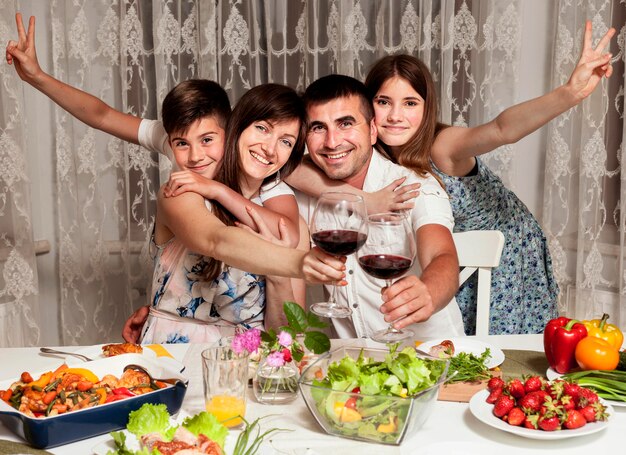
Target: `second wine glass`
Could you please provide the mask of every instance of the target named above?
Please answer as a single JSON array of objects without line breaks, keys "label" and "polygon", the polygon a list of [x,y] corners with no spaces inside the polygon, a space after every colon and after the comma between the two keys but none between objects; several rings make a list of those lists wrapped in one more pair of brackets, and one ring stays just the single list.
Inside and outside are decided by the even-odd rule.
[{"label": "second wine glass", "polygon": [[[327,253],[336,256],[345,256],[355,253],[365,242],[367,238],[367,213],[364,199],[360,196],[345,192],[333,192],[323,192],[318,200],[317,204],[310,222],[310,231],[313,242],[321,249]],[[319,316],[341,318],[350,316],[351,310],[348,306],[340,305],[336,299],[336,286],[332,285],[330,299],[326,302],[315,303],[311,307],[311,311]]]},{"label": "second wine glass", "polygon": [[[358,253],[358,261],[362,269],[372,277],[385,280],[387,288],[392,285],[392,280],[402,277],[413,265],[416,255],[416,249],[415,234],[410,225],[407,215],[401,212],[373,214],[368,217],[368,239]],[[373,333],[370,338],[377,342],[387,343],[399,341],[414,336],[413,332],[408,329],[396,329],[391,322],[387,328]]]}]

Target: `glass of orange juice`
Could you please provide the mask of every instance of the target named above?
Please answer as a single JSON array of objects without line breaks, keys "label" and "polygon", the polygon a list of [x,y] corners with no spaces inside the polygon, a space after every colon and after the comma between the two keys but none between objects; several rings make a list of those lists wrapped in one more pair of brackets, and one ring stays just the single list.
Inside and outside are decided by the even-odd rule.
[{"label": "glass of orange juice", "polygon": [[220,343],[220,346],[208,348],[202,352],[205,404],[207,412],[213,414],[221,423],[230,428],[240,427],[243,423],[242,419],[245,415],[248,378],[248,353],[237,354],[230,348],[230,344]]}]

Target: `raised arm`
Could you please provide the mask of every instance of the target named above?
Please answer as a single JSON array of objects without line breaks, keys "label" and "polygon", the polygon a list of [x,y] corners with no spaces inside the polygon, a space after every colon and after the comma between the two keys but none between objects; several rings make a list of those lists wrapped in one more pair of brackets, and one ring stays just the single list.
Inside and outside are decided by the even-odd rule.
[{"label": "raised arm", "polygon": [[416,239],[418,247],[418,258],[422,271],[421,276],[410,275],[399,280],[383,291],[384,304],[381,308],[387,322],[398,321],[393,325],[399,329],[414,323],[428,320],[433,314],[442,309],[451,301],[458,289],[459,267],[457,253],[450,230],[445,226],[438,224],[426,224],[418,229],[416,233]]},{"label": "raised arm", "polygon": [[319,197],[323,191],[339,191],[352,193],[364,197],[369,214],[410,209],[414,206],[412,200],[419,195],[418,191],[420,184],[402,185],[405,178],[398,179],[376,192],[370,193],[361,190],[339,180],[333,180],[329,178],[306,156],[301,165],[284,180],[292,187],[312,197]]},{"label": "raised arm", "polygon": [[342,260],[326,254],[316,248],[307,253],[303,251],[274,245],[237,227],[225,225],[206,209],[203,197],[190,191],[175,198],[164,198],[162,187],[157,202],[157,223],[166,227],[190,250],[222,261],[230,265],[252,273],[305,279],[311,283],[343,280],[345,267]]},{"label": "raised arm", "polygon": [[188,171],[179,171],[171,174],[170,179],[164,188],[164,196],[169,197],[175,197],[186,192],[192,191],[201,195],[208,199],[216,201],[223,205],[236,219],[255,230],[256,226],[247,209],[253,206],[267,224],[273,235],[279,236],[278,223],[281,217],[285,222],[291,241],[290,247],[298,246],[299,237],[298,220],[299,216],[297,203],[293,195],[282,195],[266,200],[263,206],[258,206],[235,191],[223,184],[206,178],[194,172]]},{"label": "raised arm", "polygon": [[25,31],[21,14],[17,13],[16,18],[18,41],[10,40],[6,48],[6,60],[9,65],[13,64],[20,78],[40,91],[73,116],[91,127],[101,130],[129,142],[138,144],[138,131],[141,118],[115,110],[98,98],[59,81],[43,71],[40,67],[37,58],[35,46],[35,19],[32,15],[29,21],[28,32]]},{"label": "raised arm", "polygon": [[592,44],[592,29],[591,22],[587,20],[581,56],[567,83],[542,96],[511,107],[505,110],[490,122],[473,128],[451,127],[442,130],[436,138],[431,151],[432,158],[437,167],[449,175],[460,176],[466,175],[474,166],[474,157],[491,151],[503,145],[513,143],[533,132],[564,112],[575,106],[593,92],[603,77],[611,77],[612,67],[610,63],[611,54],[604,52],[616,31],[612,27],[593,49]]}]

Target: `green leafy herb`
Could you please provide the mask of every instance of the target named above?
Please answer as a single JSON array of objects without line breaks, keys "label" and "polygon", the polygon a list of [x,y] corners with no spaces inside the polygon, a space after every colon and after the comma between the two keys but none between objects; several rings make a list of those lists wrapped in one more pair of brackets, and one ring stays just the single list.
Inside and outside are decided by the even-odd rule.
[{"label": "green leafy herb", "polygon": [[461,352],[450,358],[449,374],[446,383],[449,384],[461,382],[470,382],[488,379],[491,377],[486,363],[491,357],[490,349],[488,347],[479,357],[471,353]]}]

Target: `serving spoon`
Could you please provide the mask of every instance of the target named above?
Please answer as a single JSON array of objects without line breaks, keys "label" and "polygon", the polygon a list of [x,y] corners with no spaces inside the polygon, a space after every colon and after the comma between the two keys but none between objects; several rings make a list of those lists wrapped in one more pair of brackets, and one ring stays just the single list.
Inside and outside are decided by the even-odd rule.
[{"label": "serving spoon", "polygon": [[81,359],[85,361],[92,361],[93,359],[89,357],[82,354],[71,352],[58,350],[50,348],[44,347],[40,347],[40,352],[48,354],[60,354],[74,356]]},{"label": "serving spoon", "polygon": [[129,364],[124,367],[124,371],[131,369],[137,371],[144,373],[150,378],[150,382],[153,383],[156,381],[167,383],[172,385],[176,385],[178,383],[184,383],[184,381],[179,378],[154,378],[143,366],[135,364]]}]

